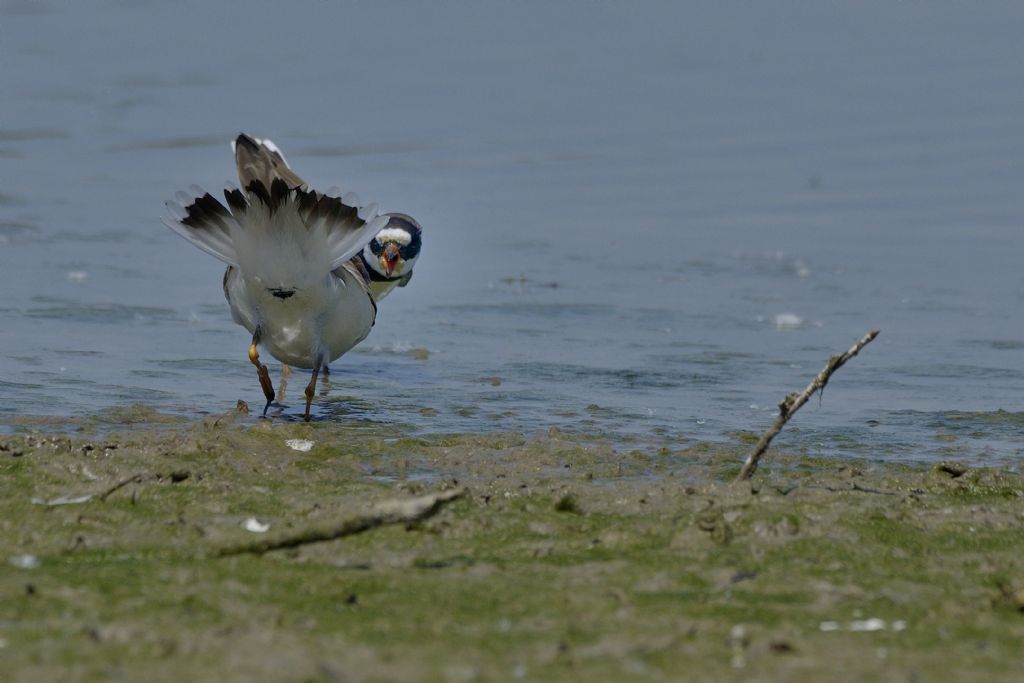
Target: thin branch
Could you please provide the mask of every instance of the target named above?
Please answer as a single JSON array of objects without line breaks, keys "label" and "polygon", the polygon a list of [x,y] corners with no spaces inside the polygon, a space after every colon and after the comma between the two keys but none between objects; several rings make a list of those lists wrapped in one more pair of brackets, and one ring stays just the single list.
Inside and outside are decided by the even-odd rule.
[{"label": "thin branch", "polygon": [[863,487],[856,483],[852,483],[849,488],[824,485],[806,485],[804,488],[810,489],[823,490],[836,493],[847,493],[856,492],[881,495],[890,496],[902,496],[900,492],[887,491],[871,488]]},{"label": "thin branch", "polygon": [[104,502],[109,496],[118,490],[129,484],[141,482],[145,476],[143,473],[139,473],[123,479],[99,495],[97,499]]},{"label": "thin branch", "polygon": [[406,524],[429,518],[441,509],[444,505],[465,495],[467,489],[461,488],[404,500],[387,501],[377,505],[368,512],[356,515],[330,525],[305,528],[278,538],[266,539],[223,548],[214,553],[219,557],[247,554],[261,555],[270,551],[298,547],[303,545],[333,540],[361,533],[385,525]]},{"label": "thin branch", "polygon": [[832,356],[823,369],[802,392],[789,394],[779,404],[779,412],[770,428],[762,436],[746,460],[736,479],[737,482],[748,479],[753,475],[760,459],[767,450],[772,440],[797,411],[804,405],[815,392],[824,389],[833,373],[858,354],[862,348],[875,339],[880,331],[876,329],[868,333],[843,354]]}]

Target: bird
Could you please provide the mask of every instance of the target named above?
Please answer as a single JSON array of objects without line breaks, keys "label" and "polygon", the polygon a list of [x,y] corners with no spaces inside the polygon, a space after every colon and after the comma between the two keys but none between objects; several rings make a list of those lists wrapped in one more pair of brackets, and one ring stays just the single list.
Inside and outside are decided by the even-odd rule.
[{"label": "bird", "polygon": [[419,223],[410,216],[400,213],[390,213],[388,224],[360,251],[360,257],[370,276],[370,288],[378,302],[397,287],[405,287],[412,278],[413,268],[420,252],[422,241],[422,229]]},{"label": "bird", "polygon": [[[360,252],[359,257],[370,278],[370,287],[376,301],[380,301],[397,287],[405,287],[412,278],[412,270],[420,253],[422,242],[422,226],[414,219],[405,213],[387,213],[388,221],[372,240]],[[256,178],[277,174],[291,186],[308,188],[308,184],[293,171],[281,151],[273,141],[246,136],[239,153],[240,137],[231,144],[238,160],[240,179],[244,171]]]},{"label": "bird", "polygon": [[[351,193],[339,196],[317,192],[291,170],[276,144],[242,133],[232,143],[241,189],[229,185],[224,192],[225,204],[195,185],[166,203],[165,225],[197,247],[227,264],[222,285],[234,321],[252,334],[248,352],[266,399],[263,415],[274,402],[275,394],[266,365],[260,361],[260,346],[281,363],[313,371],[305,392],[305,420],[310,421],[311,404],[320,371],[366,338],[375,323],[378,297],[373,292],[374,281],[383,295],[407,282],[421,245],[419,224],[404,214],[379,214],[375,204],[360,206],[358,197]],[[363,252],[379,249],[381,256],[369,265]],[[385,279],[373,280],[373,272]]]}]

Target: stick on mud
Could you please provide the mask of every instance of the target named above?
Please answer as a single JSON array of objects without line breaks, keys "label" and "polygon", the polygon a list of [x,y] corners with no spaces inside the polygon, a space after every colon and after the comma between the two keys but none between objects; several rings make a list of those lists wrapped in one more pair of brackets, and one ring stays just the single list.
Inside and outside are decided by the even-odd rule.
[{"label": "stick on mud", "polygon": [[96,497],[101,501],[105,501],[110,495],[127,485],[140,482],[145,478],[145,474],[141,473],[136,474],[121,480]]},{"label": "stick on mud", "polygon": [[746,460],[736,479],[737,482],[749,479],[756,470],[759,460],[767,450],[772,440],[792,417],[807,401],[815,392],[823,390],[833,373],[858,354],[862,348],[875,339],[881,330],[876,329],[867,334],[844,353],[832,356],[826,365],[802,392],[788,394],[779,404],[779,412],[770,428],[762,436]]},{"label": "stick on mud", "polygon": [[466,489],[460,488],[403,500],[386,501],[375,506],[368,512],[350,517],[329,525],[302,529],[284,536],[222,548],[214,553],[219,557],[247,554],[261,555],[269,551],[299,547],[303,545],[333,540],[361,533],[385,525],[411,523],[429,518],[441,509],[444,505],[461,497],[466,493]]}]

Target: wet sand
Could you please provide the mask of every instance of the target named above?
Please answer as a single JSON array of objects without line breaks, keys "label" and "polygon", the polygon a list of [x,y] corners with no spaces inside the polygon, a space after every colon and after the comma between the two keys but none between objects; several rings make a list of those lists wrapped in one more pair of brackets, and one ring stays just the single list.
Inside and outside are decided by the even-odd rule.
[{"label": "wet sand", "polygon": [[[17,433],[0,436],[0,666],[9,680],[293,681],[706,680],[815,681],[1017,681],[1024,624],[1024,475],[1016,469],[894,463],[770,451],[750,486],[730,484],[749,445],[690,442],[657,451],[628,451],[619,443],[558,432],[411,437],[383,425],[263,421],[232,413],[195,422],[139,408],[111,411],[76,422],[20,420]],[[342,539],[258,555],[216,556],[224,547],[334,523],[386,501],[463,487],[468,493],[420,523],[382,527]]]}]

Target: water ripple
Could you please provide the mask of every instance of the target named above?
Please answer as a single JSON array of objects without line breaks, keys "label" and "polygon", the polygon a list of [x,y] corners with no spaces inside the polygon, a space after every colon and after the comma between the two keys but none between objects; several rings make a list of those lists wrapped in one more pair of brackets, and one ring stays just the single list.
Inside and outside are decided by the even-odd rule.
[{"label": "water ripple", "polygon": [[157,307],[136,306],[114,303],[69,303],[53,306],[29,308],[22,313],[27,317],[32,318],[60,320],[71,322],[115,324],[120,323],[150,323],[182,320],[181,316],[172,309]]}]

